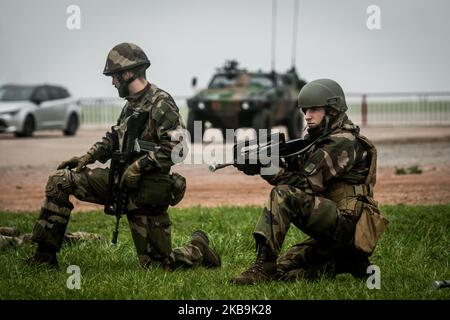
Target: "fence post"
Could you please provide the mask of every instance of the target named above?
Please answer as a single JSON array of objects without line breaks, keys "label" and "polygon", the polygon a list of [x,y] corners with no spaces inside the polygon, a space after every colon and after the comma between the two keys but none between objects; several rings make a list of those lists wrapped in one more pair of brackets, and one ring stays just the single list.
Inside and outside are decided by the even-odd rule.
[{"label": "fence post", "polygon": [[367,124],[367,105],[366,94],[364,94],[362,95],[361,110],[361,121],[362,127],[365,127]]}]

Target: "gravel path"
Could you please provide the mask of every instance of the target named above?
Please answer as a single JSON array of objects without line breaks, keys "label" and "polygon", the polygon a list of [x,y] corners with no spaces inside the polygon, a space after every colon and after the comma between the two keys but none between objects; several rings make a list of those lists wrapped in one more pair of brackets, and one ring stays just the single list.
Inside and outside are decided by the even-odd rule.
[{"label": "gravel path", "polygon": [[[376,137],[374,128],[367,135],[375,141],[378,151],[378,177],[375,192],[375,199],[384,204],[404,203],[409,204],[441,204],[450,202],[450,140],[441,139],[437,142],[409,143],[395,143],[405,137],[405,133],[398,135],[398,140],[393,139],[394,132],[389,137],[383,129]],[[49,174],[60,162],[73,156],[82,154],[103,135],[104,130],[82,130],[74,137],[64,137],[59,133],[48,132],[38,133],[35,138],[17,139],[9,135],[0,135],[0,210],[15,211],[36,211],[40,206],[46,181]],[[200,165],[178,165],[173,168],[187,177],[188,185],[186,196],[179,206],[184,207],[199,205],[205,206],[226,205],[262,205],[266,199],[271,187],[259,177],[249,177],[231,167],[210,174],[206,164]],[[395,175],[395,167],[406,167],[417,165],[424,171],[419,175]],[[81,202],[73,198],[76,211],[101,209],[100,206]],[[414,141],[411,131],[403,131],[408,133],[408,141]],[[97,163],[95,166],[104,166]]]}]

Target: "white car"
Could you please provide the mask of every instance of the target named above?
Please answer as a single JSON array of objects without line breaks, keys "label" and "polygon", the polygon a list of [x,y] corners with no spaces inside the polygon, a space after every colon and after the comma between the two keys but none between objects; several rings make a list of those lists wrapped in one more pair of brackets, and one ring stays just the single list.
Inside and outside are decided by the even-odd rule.
[{"label": "white car", "polygon": [[70,136],[75,134],[79,126],[81,113],[80,108],[76,101],[65,88],[59,86],[49,85],[38,85],[34,86],[18,85],[5,85],[0,88],[0,132],[14,133],[17,137],[27,137],[32,136],[33,132],[37,130],[62,130],[64,134]]}]

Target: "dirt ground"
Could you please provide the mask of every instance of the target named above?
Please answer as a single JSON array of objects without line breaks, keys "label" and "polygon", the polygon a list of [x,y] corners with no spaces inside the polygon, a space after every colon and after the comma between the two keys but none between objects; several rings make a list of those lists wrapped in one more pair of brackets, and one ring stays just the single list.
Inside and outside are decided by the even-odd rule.
[{"label": "dirt ground", "polygon": [[[97,131],[88,131],[71,138],[62,137],[58,134],[39,134],[33,139],[16,139],[7,136],[0,137],[0,211],[37,211],[41,204],[47,177],[61,161],[74,155],[83,154],[93,142],[98,141],[102,134]],[[441,141],[433,143],[409,143],[399,144],[383,141],[378,147],[379,156],[377,184],[375,188],[375,199],[382,204],[442,204],[450,202],[450,141]],[[267,199],[271,186],[258,176],[246,176],[231,166],[213,173],[209,172],[206,165],[192,165],[184,164],[175,166],[173,170],[183,174],[188,181],[186,197],[177,207],[231,205],[262,205]],[[423,170],[422,174],[395,175],[395,167],[407,167],[416,164]],[[102,210],[101,206],[82,202],[72,198],[76,211]]]}]

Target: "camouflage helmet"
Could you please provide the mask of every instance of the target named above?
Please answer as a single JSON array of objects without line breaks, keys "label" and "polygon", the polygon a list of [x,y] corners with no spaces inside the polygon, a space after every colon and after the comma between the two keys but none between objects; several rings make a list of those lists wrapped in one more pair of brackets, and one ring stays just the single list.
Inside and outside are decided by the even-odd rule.
[{"label": "camouflage helmet", "polygon": [[338,83],[333,80],[329,79],[319,79],[310,82],[303,86],[299,93],[298,98],[298,107],[304,109],[302,108],[322,107],[327,108],[331,108],[335,110],[340,113],[346,112],[348,108],[346,104],[344,93],[341,87]]},{"label": "camouflage helmet", "polygon": [[130,43],[121,43],[112,48],[108,55],[103,73],[104,75],[109,76],[115,73],[133,69],[137,67],[142,66],[145,70],[149,67],[151,63],[142,49],[138,46],[134,44]]}]

